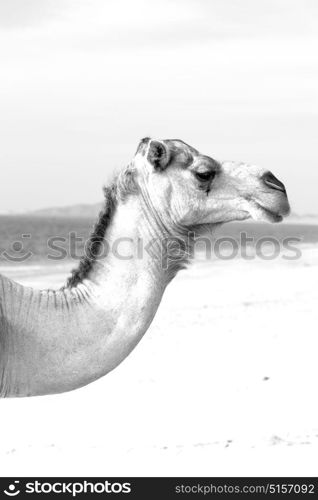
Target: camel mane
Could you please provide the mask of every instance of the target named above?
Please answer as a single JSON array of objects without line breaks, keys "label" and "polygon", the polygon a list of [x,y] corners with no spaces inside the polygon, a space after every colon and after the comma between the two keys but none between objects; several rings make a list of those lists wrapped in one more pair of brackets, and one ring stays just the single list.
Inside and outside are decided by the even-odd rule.
[{"label": "camel mane", "polygon": [[134,174],[134,169],[128,166],[125,170],[115,177],[110,185],[103,187],[105,201],[102,209],[99,214],[98,219],[93,228],[86,246],[85,247],[85,254],[80,261],[78,267],[72,270],[71,274],[66,283],[66,288],[70,288],[75,287],[83,281],[87,277],[99,255],[100,249],[117,207],[119,200],[123,200],[130,194],[137,192],[137,185]]}]

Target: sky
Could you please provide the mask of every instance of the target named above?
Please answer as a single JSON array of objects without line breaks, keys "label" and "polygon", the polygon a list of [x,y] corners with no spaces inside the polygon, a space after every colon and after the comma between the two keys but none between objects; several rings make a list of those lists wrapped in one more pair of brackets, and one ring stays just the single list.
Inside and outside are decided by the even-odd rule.
[{"label": "sky", "polygon": [[112,173],[129,163],[141,137],[179,138],[218,160],[235,160],[258,164],[270,170],[286,184],[293,211],[300,214],[318,213],[317,179],[318,157],[317,135],[318,123],[318,2],[313,0],[104,0],[0,0],[0,211],[30,210],[44,207],[98,202],[102,196],[101,186],[109,181]]}]

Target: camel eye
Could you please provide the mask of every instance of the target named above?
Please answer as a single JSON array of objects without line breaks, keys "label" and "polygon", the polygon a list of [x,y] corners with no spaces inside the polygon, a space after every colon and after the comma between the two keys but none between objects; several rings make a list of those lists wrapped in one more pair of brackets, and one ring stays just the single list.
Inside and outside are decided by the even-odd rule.
[{"label": "camel eye", "polygon": [[198,180],[202,182],[211,182],[214,178],[216,174],[216,172],[212,170],[208,170],[210,171],[200,172],[195,172],[195,175]]}]

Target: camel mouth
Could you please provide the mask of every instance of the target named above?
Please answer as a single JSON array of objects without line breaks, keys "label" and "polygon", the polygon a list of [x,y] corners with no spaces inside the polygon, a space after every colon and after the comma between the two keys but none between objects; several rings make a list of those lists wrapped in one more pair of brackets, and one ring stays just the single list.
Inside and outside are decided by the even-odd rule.
[{"label": "camel mouth", "polygon": [[283,215],[278,212],[276,212],[267,208],[260,204],[258,204],[258,208],[262,211],[265,217],[264,218],[268,221],[273,223],[277,223],[282,221],[284,219]]}]

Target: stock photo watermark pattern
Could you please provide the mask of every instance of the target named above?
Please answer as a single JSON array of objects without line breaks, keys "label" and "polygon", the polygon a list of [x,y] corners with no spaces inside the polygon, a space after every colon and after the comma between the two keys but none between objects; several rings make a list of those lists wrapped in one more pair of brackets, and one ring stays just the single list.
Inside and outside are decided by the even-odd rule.
[{"label": "stock photo watermark pattern", "polygon": [[[302,255],[300,244],[304,242],[301,237],[290,236],[279,239],[273,236],[264,235],[259,237],[250,236],[244,231],[240,232],[238,238],[227,236],[212,238],[189,232],[187,238],[167,237],[161,239],[155,238],[145,241],[141,238],[122,237],[116,239],[110,243],[106,240],[96,242],[91,239],[80,236],[74,231],[70,231],[67,236],[52,236],[46,240],[44,255],[46,261],[57,262],[67,260],[79,261],[84,257],[96,260],[102,260],[110,256],[119,260],[126,261],[148,257],[161,262],[163,267],[168,266],[169,262],[184,259],[185,253],[189,261],[197,256],[204,260],[230,260],[238,258],[249,260],[259,259],[269,261],[279,258],[292,261],[300,259]],[[24,263],[29,261],[34,254],[25,243],[32,241],[32,234],[22,234],[21,239],[13,242],[10,247],[0,252],[0,257],[5,261],[15,263]],[[91,251],[94,245],[94,252]]]}]

